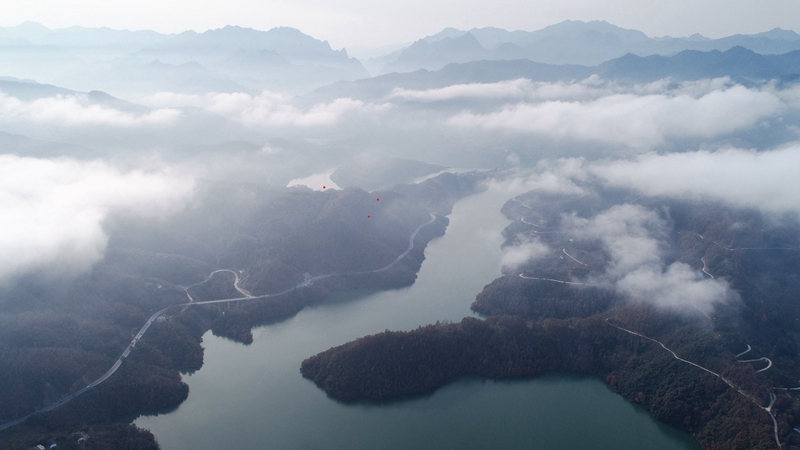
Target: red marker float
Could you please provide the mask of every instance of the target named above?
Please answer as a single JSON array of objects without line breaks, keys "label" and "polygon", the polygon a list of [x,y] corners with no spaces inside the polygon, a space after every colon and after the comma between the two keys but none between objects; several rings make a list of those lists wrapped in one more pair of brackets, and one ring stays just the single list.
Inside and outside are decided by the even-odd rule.
[{"label": "red marker float", "polygon": [[323,190],[327,188],[326,187],[324,184],[322,187]]},{"label": "red marker float", "polygon": [[376,198],[376,201],[380,201],[380,198]]},{"label": "red marker float", "polygon": [[367,217],[368,219],[372,217],[370,215],[369,214]]}]

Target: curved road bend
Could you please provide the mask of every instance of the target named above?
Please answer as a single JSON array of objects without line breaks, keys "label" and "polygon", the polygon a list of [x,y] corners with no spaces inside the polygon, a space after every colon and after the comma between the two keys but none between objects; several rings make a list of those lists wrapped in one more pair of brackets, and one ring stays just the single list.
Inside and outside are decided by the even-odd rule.
[{"label": "curved road bend", "polygon": [[528,222],[523,218],[525,217],[521,217],[519,220],[523,223],[529,225],[541,228],[541,225],[536,224]]},{"label": "curved road bend", "polygon": [[[431,220],[417,227],[409,238],[409,247],[393,261],[384,267],[370,271],[335,273],[316,276],[305,280],[293,287],[277,293],[258,296],[254,296],[245,290],[238,287],[239,277],[235,271],[227,269],[219,269],[212,272],[205,280],[184,288],[190,301],[186,303],[170,305],[154,313],[145,323],[110,369],[100,377],[85,387],[43,408],[18,419],[0,425],[1,431],[23,422],[32,416],[54,410],[91,389],[104,382],[116,372],[135,346],[137,342],[141,339],[155,320],[170,308],[183,306],[202,305],[262,299],[281,296],[294,290],[310,286],[313,282],[334,276],[341,275],[361,274],[382,272],[391,268],[397,264],[413,250],[415,238],[422,228],[435,222],[436,218],[435,214],[430,214]],[[244,297],[196,302],[188,293],[188,289],[207,281],[217,272],[232,272],[235,276],[235,287]]]},{"label": "curved road bend", "polygon": [[707,275],[712,279],[716,279],[715,278],[708,270],[707,271],[708,267],[704,259],[704,257],[701,257],[701,261],[703,264],[702,272],[703,272]]},{"label": "curved road bend", "polygon": [[765,361],[769,364],[765,367],[761,369],[755,371],[757,372],[761,372],[765,371],[770,368],[773,364],[771,360],[770,359],[765,357],[761,357],[761,358],[746,360],[740,360],[737,362],[742,363],[747,363],[761,361]]},{"label": "curved road bend", "polygon": [[609,322],[609,318],[605,318],[605,322],[611,326],[625,332],[659,344],[662,348],[666,350],[676,359],[700,369],[720,379],[731,388],[750,400],[757,406],[767,412],[770,416],[774,425],[774,438],[779,448],[783,448],[778,436],[778,427],[776,419],[772,411],[772,407],[776,399],[775,394],[771,391],[769,392],[770,396],[770,402],[768,406],[761,406],[759,401],[735,386],[728,380],[722,376],[708,369],[693,362],[681,358],[673,351],[657,340],[636,332],[620,327]]},{"label": "curved road bend", "polygon": [[[761,361],[767,361],[767,366],[759,370],[756,370],[756,372],[762,372],[772,367],[773,363],[769,358],[765,357],[758,358],[754,359],[744,360],[739,360],[737,359],[746,354],[752,350],[751,346],[748,343],[747,349],[740,353],[735,355],[737,362],[742,363],[747,363]],[[800,388],[788,388],[790,390],[795,390]],[[787,389],[787,388],[777,388],[780,389]]]},{"label": "curved road bend", "polygon": [[512,198],[512,200],[519,203],[524,207],[532,210],[532,208],[528,205],[521,201],[516,198]]},{"label": "curved road bend", "polygon": [[249,292],[240,287],[239,284],[240,281],[238,273],[236,271],[228,269],[220,269],[212,271],[203,281],[185,287],[181,286],[185,291],[190,302],[194,302],[194,298],[190,295],[189,290],[191,288],[205,283],[209,281],[215,274],[223,272],[231,273],[235,276],[234,283],[234,287],[236,290],[247,298],[253,298],[254,296]]}]

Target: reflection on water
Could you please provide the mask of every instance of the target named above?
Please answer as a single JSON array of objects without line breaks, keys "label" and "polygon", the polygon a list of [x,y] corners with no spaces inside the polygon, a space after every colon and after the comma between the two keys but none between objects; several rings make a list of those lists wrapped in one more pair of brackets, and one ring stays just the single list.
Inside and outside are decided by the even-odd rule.
[{"label": "reflection on water", "polygon": [[309,449],[435,449],[449,448],[480,449],[490,448],[571,449],[594,448],[635,449],[695,449],[700,448],[689,436],[656,422],[646,412],[613,393],[596,378],[555,375],[526,380],[498,381],[468,378],[445,386],[431,395],[382,404],[366,403],[347,405],[333,400],[298,373],[303,358],[362,336],[390,329],[411,329],[440,320],[456,321],[473,313],[468,308],[481,288],[500,275],[502,230],[509,222],[498,212],[504,201],[516,193],[488,191],[457,203],[446,235],[431,242],[417,282],[410,287],[386,291],[367,290],[334,294],[317,306],[308,308],[289,320],[254,329],[254,343],[248,347],[207,333],[204,337],[205,367],[184,379],[190,386],[189,399],[169,414],[138,418],[136,425],[152,430],[164,450],[242,448]]},{"label": "reflection on water", "polygon": [[313,190],[320,191],[330,189],[341,189],[329,178],[336,169],[334,168],[302,178],[293,179],[286,185],[289,187],[300,185],[307,186]]}]

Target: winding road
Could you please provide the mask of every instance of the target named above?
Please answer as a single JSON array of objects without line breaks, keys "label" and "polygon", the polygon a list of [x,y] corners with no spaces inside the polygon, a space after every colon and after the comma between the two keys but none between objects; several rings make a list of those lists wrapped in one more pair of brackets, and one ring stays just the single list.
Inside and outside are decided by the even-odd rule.
[{"label": "winding road", "polygon": [[702,271],[712,279],[715,279],[715,277],[707,270],[708,268],[707,264],[704,258],[706,257],[701,257],[701,261],[703,264],[703,266]]},{"label": "winding road", "polygon": [[547,278],[527,277],[522,274],[519,274],[520,277],[524,279],[531,280],[547,281],[559,283],[564,284],[576,285],[591,286],[598,286],[596,285],[587,283],[575,282],[564,281],[555,279]]},{"label": "winding road", "polygon": [[740,360],[737,362],[742,363],[747,363],[761,361],[765,361],[767,362],[767,366],[761,369],[755,371],[758,372],[762,372],[767,370],[772,367],[773,363],[770,359],[765,357],[760,358],[748,360]]},{"label": "winding road", "polygon": [[[418,226],[409,237],[409,247],[393,261],[385,266],[377,269],[366,271],[334,273],[321,275],[309,278],[295,286],[277,293],[255,296],[238,286],[239,280],[238,273],[229,269],[219,269],[212,272],[202,281],[183,288],[190,302],[179,304],[174,304],[166,307],[154,313],[145,323],[110,369],[100,377],[85,387],[43,408],[18,419],[0,425],[0,431],[7,429],[25,421],[32,416],[54,410],[107,380],[116,372],[138,342],[157,319],[169,309],[175,307],[184,307],[184,311],[188,307],[196,305],[204,305],[264,299],[280,296],[298,289],[310,286],[316,281],[335,276],[374,273],[385,271],[395,266],[413,250],[415,238],[422,228],[435,222],[436,216],[430,213],[431,220]],[[244,297],[204,301],[195,301],[187,291],[192,287],[208,282],[216,273],[227,272],[233,273],[235,277],[234,286]]]},{"label": "winding road", "polygon": [[[532,222],[527,222],[524,217],[520,217],[520,221],[525,224],[539,228],[542,228],[543,226],[538,224],[530,223]],[[511,199],[516,202],[521,204],[524,207],[530,210],[533,210],[530,206],[523,202],[515,198]]]},{"label": "winding road", "polygon": [[519,203],[524,207],[528,209],[532,209],[530,206],[525,203],[521,201],[516,198],[512,198],[512,200]]},{"label": "winding road", "polygon": [[731,251],[754,250],[782,250],[793,251],[800,250],[800,248],[784,247],[740,247],[736,248],[730,247],[716,241],[708,239],[701,235],[693,232],[689,234],[691,234],[698,237],[703,240],[705,240],[725,249]]},{"label": "winding road", "polygon": [[539,228],[542,228],[542,225],[535,224],[530,222],[526,221],[524,217],[522,217],[519,219],[522,223]]},{"label": "winding road", "polygon": [[[764,357],[754,359],[744,360],[739,360],[740,357],[746,354],[752,350],[752,348],[748,343],[747,349],[740,353],[735,355],[737,362],[742,363],[748,363],[752,362],[765,361],[767,362],[767,366],[754,372],[763,372],[767,370],[772,367],[773,363],[770,358]],[[796,390],[794,389],[788,389],[791,390]]]},{"label": "winding road", "polygon": [[[770,389],[770,401],[767,407],[762,406],[758,400],[737,387],[730,381],[719,374],[695,363],[684,359],[680,357],[673,351],[666,346],[661,342],[637,332],[615,325],[609,322],[609,318],[605,318],[605,322],[609,325],[620,330],[658,344],[672,355],[676,359],[683,362],[698,368],[720,379],[731,388],[751,401],[757,406],[767,412],[773,421],[774,429],[774,438],[779,448],[783,448],[779,439],[778,432],[778,426],[776,418],[772,412],[772,408],[776,400],[776,395]],[[760,359],[738,362],[746,362],[764,360],[769,361],[769,365],[764,369],[756,372],[759,372],[768,369],[773,364],[766,358],[758,358]],[[749,345],[747,350],[739,355],[744,354],[751,350]]]},{"label": "winding road", "polygon": [[565,248],[561,250],[563,253],[574,261],[584,266],[588,266],[587,264],[577,259],[567,252]]},{"label": "winding road", "polygon": [[239,275],[236,271],[228,269],[218,269],[210,273],[204,280],[189,286],[183,287],[190,301],[190,302],[194,302],[194,298],[190,295],[189,290],[193,287],[203,284],[210,280],[215,274],[225,272],[233,274],[235,278],[234,281],[234,288],[246,298],[255,298],[252,294],[239,286],[240,278],[239,280]]}]

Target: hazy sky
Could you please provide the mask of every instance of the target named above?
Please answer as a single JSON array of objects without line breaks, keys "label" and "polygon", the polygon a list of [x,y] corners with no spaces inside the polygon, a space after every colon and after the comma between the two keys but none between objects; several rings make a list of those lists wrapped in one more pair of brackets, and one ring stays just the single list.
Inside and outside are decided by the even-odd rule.
[{"label": "hazy sky", "polygon": [[800,0],[676,0],[655,2],[648,0],[466,0],[228,0],[6,0],[3,5],[0,26],[13,26],[25,21],[38,21],[50,27],[64,27],[74,25],[135,29],[153,29],[163,32],[177,32],[189,29],[200,31],[232,24],[265,30],[277,26],[291,26],[320,39],[328,40],[335,49],[344,46],[376,46],[403,41],[412,41],[450,26],[463,29],[490,26],[512,29],[533,30],[565,20],[605,20],[623,27],[641,30],[651,36],[684,36],[698,32],[710,37],[719,37],[737,33],[754,33],[778,27],[800,31]]}]

